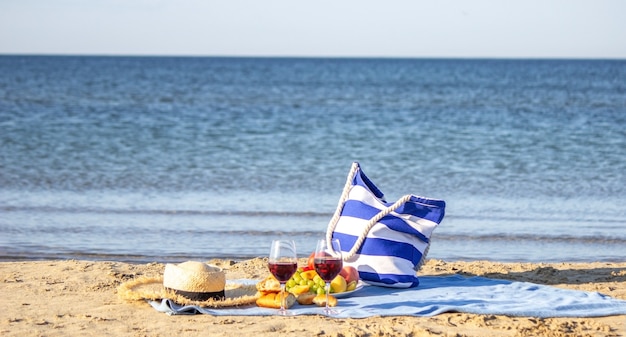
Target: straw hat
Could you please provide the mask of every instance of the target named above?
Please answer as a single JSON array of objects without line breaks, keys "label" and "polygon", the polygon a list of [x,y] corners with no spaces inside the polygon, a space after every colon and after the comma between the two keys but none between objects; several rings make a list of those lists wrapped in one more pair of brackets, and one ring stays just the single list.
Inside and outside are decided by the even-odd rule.
[{"label": "straw hat", "polygon": [[118,297],[127,300],[154,300],[167,298],[181,305],[196,305],[204,307],[226,307],[246,305],[254,303],[257,297],[256,286],[239,284],[226,281],[224,272],[218,267],[195,261],[188,261],[177,265],[171,264],[166,265],[163,277],[142,277],[121,284],[118,288]]},{"label": "straw hat", "polygon": [[224,299],[224,289],[226,280],[224,272],[220,268],[203,263],[194,261],[188,261],[177,265],[171,264],[167,264],[165,268],[163,284],[165,288],[185,297],[191,300],[205,301],[211,298],[218,300]]}]

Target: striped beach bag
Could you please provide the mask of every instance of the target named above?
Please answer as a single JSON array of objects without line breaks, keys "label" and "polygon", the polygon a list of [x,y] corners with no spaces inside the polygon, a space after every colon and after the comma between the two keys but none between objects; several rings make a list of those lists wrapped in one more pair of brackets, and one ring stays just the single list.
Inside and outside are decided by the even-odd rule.
[{"label": "striped beach bag", "polygon": [[369,284],[388,287],[401,288],[416,287],[419,283],[417,272],[421,266],[428,252],[431,234],[444,217],[445,201],[410,195],[405,195],[394,203],[386,202],[383,194],[362,171],[358,163],[354,161],[336,210],[328,225],[326,239],[339,238],[345,265],[353,266],[358,270],[361,280]]}]

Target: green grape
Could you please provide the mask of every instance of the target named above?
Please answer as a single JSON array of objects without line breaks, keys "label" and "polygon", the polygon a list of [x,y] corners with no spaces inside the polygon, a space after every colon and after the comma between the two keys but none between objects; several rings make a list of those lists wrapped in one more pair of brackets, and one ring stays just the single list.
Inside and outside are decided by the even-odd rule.
[{"label": "green grape", "polygon": [[316,281],[314,282],[319,283],[320,281],[324,282],[323,281],[319,275],[315,275],[313,279],[313,281]]},{"label": "green grape", "polygon": [[317,291],[319,287],[315,284],[314,283],[311,287],[310,285],[310,291],[314,293],[317,293]]},{"label": "green grape", "polygon": [[287,281],[286,286],[286,287],[290,288],[294,287],[297,283],[292,277],[291,279]]},{"label": "green grape", "polygon": [[301,279],[302,281],[302,276],[301,278],[300,274],[297,273],[293,275],[292,278],[296,283],[300,283]]},{"label": "green grape", "polygon": [[307,283],[308,286],[310,287],[316,284],[315,283],[313,280],[308,280]]},{"label": "green grape", "polygon": [[317,282],[318,285],[322,287],[325,287],[326,285],[325,281],[320,278]]},{"label": "green grape", "polygon": [[322,295],[325,294],[325,291],[323,287],[319,287],[316,292],[318,295]]},{"label": "green grape", "polygon": [[300,285],[307,285],[307,280],[303,279],[302,279],[297,283]]}]

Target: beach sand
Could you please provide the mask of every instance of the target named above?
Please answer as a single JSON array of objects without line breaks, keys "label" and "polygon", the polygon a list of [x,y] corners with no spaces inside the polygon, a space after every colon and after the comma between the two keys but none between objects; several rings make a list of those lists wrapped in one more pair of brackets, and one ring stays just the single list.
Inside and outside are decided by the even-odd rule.
[{"label": "beach sand", "polygon": [[[519,336],[626,336],[626,315],[591,318],[559,318],[541,319],[530,317],[513,317],[456,313],[447,313],[432,317],[376,317],[364,319],[335,319],[318,316],[279,317],[275,316],[259,317],[194,315],[188,316],[170,316],[156,311],[145,302],[127,302],[118,298],[116,291],[119,284],[139,276],[160,276],[165,265],[159,263],[137,264],[69,260],[55,261],[1,262],[0,267],[2,309],[0,313],[0,336],[78,336],[82,335],[145,336],[195,336],[199,335],[224,336],[254,335],[259,337],[270,336]],[[420,271],[420,275],[464,274],[531,282],[565,288],[599,292],[617,298],[626,299],[626,263],[499,263],[483,261],[467,262],[450,262],[430,259]],[[268,275],[265,260],[258,258],[243,261],[219,260],[206,261],[226,268],[227,279],[262,278]]]}]

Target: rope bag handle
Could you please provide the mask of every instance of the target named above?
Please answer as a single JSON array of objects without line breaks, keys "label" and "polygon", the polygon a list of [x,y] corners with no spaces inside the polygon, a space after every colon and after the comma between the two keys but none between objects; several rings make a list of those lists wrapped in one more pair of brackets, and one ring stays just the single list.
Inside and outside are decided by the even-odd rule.
[{"label": "rope bag handle", "polygon": [[[365,227],[355,243],[348,253],[343,255],[343,260],[348,260],[352,258],[361,247],[367,235],[373,226],[381,219],[397,209],[411,199],[412,195],[406,195],[397,200],[393,205],[389,206],[382,210],[369,220],[368,224]],[[332,238],[332,234],[335,229],[352,186],[352,182],[356,173],[359,165],[355,162],[352,166],[347,178],[345,185],[336,209],[328,225],[326,235],[326,239],[329,243]]]}]

